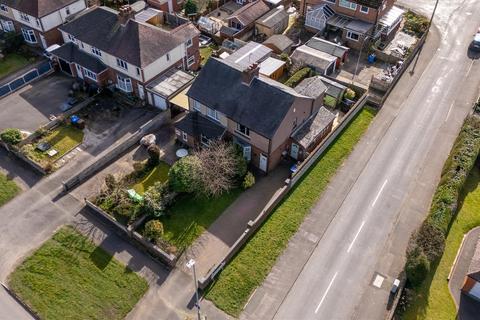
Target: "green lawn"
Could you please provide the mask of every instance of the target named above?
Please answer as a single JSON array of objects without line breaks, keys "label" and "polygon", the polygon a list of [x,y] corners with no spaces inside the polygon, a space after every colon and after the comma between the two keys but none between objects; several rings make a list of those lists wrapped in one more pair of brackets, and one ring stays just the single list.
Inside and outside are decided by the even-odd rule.
[{"label": "green lawn", "polygon": [[184,249],[194,242],[224,211],[241,193],[242,189],[235,189],[216,198],[196,197],[190,195],[181,195],[176,199],[169,216],[161,217],[161,220],[164,226],[164,239],[175,246],[179,249]]},{"label": "green lawn", "polygon": [[265,223],[231,262],[222,272],[217,280],[207,293],[206,297],[212,301],[217,307],[234,316],[238,316],[254,289],[261,284],[285,248],[288,242],[298,229],[303,220],[328,184],[338,168],[347,157],[368,127],[375,115],[375,111],[367,106],[358,115],[354,120],[327,150],[317,163],[276,209]]},{"label": "green lawn", "polygon": [[1,206],[10,200],[18,193],[19,193],[20,189],[14,181],[8,179],[4,174],[0,173],[0,206]]},{"label": "green lawn", "polygon": [[153,186],[157,181],[164,182],[168,180],[168,173],[170,166],[164,162],[162,160],[154,169],[147,174],[139,181],[132,187],[137,193],[142,194],[149,188],[147,187]]},{"label": "green lawn", "polygon": [[10,275],[9,284],[13,291],[43,319],[123,319],[145,293],[148,288],[147,282],[136,274],[118,262],[102,249],[97,247],[86,238],[75,231],[70,227],[64,227],[27,259]]},{"label": "green lawn", "polygon": [[6,55],[4,59],[0,60],[0,78],[5,76],[18,70],[24,67],[30,63],[30,61],[22,55],[14,53],[11,53]]},{"label": "green lawn", "polygon": [[199,49],[201,58],[201,66],[205,65],[205,64],[212,54],[214,49],[210,46],[206,46],[208,47],[203,47]]},{"label": "green lawn", "polygon": [[[83,130],[77,128],[71,125],[61,125],[51,131],[37,143],[24,146],[23,149],[27,153],[29,157],[43,165],[47,163],[52,163],[54,162],[82,143],[84,135]],[[37,149],[36,148],[39,142],[48,142],[51,146],[50,150],[54,149],[59,152],[53,157],[48,156],[48,154]]]},{"label": "green lawn", "polygon": [[455,305],[448,288],[447,278],[463,238],[464,234],[475,227],[480,225],[480,170],[475,166],[467,181],[463,192],[464,200],[459,212],[451,227],[446,241],[446,245],[444,253],[438,265],[427,278],[422,286],[418,289],[416,298],[411,306],[401,318],[405,320],[421,319],[442,320],[448,320],[455,319],[457,314]]}]

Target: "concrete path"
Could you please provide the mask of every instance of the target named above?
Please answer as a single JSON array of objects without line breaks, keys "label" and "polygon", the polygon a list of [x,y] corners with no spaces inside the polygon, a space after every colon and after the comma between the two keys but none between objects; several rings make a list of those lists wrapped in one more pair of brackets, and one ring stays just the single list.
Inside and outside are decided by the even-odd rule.
[{"label": "concrete path", "polygon": [[467,275],[470,264],[476,248],[477,243],[480,238],[480,227],[476,227],[466,234],[463,242],[458,254],[457,260],[452,273],[448,286],[451,294],[460,313],[458,313],[460,320],[475,320],[480,310],[480,302],[473,299],[467,296],[460,291],[464,283],[465,277]]},{"label": "concrete path", "polygon": [[286,165],[278,167],[267,176],[256,176],[257,182],[252,188],[242,193],[224,212],[186,251],[179,260],[176,266],[187,272],[185,265],[188,260],[193,258],[196,262],[199,278],[206,275],[214,266],[219,264],[229,249],[243,233],[246,228],[249,221],[254,220],[261,211],[266,205],[275,192],[283,186],[285,180],[290,174],[289,169]]},{"label": "concrete path", "polygon": [[21,306],[5,289],[4,287],[0,285],[0,320],[32,320],[35,318]]}]

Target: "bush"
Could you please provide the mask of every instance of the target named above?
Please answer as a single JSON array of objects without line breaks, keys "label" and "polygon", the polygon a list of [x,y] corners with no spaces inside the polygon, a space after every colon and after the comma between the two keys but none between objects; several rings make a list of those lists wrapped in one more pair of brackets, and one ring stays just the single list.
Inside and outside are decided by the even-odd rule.
[{"label": "bush", "polygon": [[430,263],[436,262],[442,255],[444,250],[445,244],[445,236],[442,231],[433,225],[425,221],[417,233],[415,234],[414,239],[416,244],[421,250],[425,255]]},{"label": "bush", "polygon": [[405,271],[408,279],[410,283],[413,287],[417,287],[423,282],[426,277],[428,273],[430,268],[430,264],[426,256],[419,247],[415,246],[407,255],[407,259]]},{"label": "bush", "polygon": [[405,21],[403,29],[406,33],[414,34],[418,37],[420,37],[425,33],[428,28],[429,22],[428,18],[418,15],[412,11],[408,11],[405,15]]},{"label": "bush", "polygon": [[7,53],[16,53],[20,52],[20,49],[24,42],[22,35],[15,32],[7,32],[4,37],[3,50]]},{"label": "bush", "polygon": [[156,182],[153,186],[150,186],[144,194],[144,200],[141,209],[143,213],[157,217],[159,217],[164,214],[167,208],[172,205],[174,199],[176,195],[175,193],[171,192],[167,183]]},{"label": "bush", "polygon": [[201,164],[199,158],[193,154],[189,156],[185,157],[174,163],[174,164],[170,169],[168,174],[170,185],[173,191],[178,192],[191,193],[198,189],[199,183],[199,172]]},{"label": "bush", "polygon": [[151,144],[147,149],[148,155],[149,153],[149,158],[147,164],[148,167],[151,168],[157,166],[160,162],[160,148],[155,144]]},{"label": "bush", "polygon": [[198,10],[196,2],[192,0],[187,0],[184,5],[185,13],[187,15],[192,14],[196,14]]},{"label": "bush", "polygon": [[344,98],[349,100],[353,100],[354,99],[356,95],[355,91],[351,90],[353,89],[347,88],[344,94]]},{"label": "bush", "polygon": [[163,224],[158,220],[149,220],[145,225],[144,234],[147,239],[155,241],[163,236],[164,231]]},{"label": "bush", "polygon": [[0,135],[1,140],[11,145],[15,145],[21,142],[22,140],[22,136],[21,131],[15,128],[10,128],[2,131]]},{"label": "bush", "polygon": [[119,186],[114,175],[112,174],[107,174],[105,178],[105,184],[108,191],[112,191]]},{"label": "bush", "polygon": [[294,87],[300,83],[301,81],[309,76],[312,70],[310,68],[306,67],[301,69],[295,73],[284,83],[285,85],[293,88]]},{"label": "bush", "polygon": [[252,187],[255,183],[255,179],[254,175],[250,172],[248,172],[245,176],[243,181],[242,186],[244,189],[248,189]]}]

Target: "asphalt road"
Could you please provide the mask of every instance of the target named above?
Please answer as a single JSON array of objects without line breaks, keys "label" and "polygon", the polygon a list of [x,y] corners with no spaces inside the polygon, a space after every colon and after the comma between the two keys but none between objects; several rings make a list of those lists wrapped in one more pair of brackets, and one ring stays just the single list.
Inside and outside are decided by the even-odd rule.
[{"label": "asphalt road", "polygon": [[[395,257],[403,253],[406,245],[404,235],[401,245],[395,245],[396,231],[401,230],[406,217],[411,214],[419,215],[412,208],[411,202],[422,187],[423,179],[435,180],[440,173],[442,161],[435,161],[446,157],[461,124],[479,90],[480,72],[480,61],[469,58],[467,50],[473,34],[480,24],[480,4],[477,0],[449,1],[439,6],[438,26],[442,35],[440,47],[432,56],[429,64],[408,97],[404,97],[399,113],[386,131],[357,180],[346,196],[331,223],[276,313],[274,319],[381,319],[384,315],[391,275],[382,274],[382,267],[389,272],[401,267]],[[412,6],[420,6],[424,11],[432,1],[411,1]],[[379,300],[371,301],[377,295]],[[424,197],[423,202],[431,201]]]}]

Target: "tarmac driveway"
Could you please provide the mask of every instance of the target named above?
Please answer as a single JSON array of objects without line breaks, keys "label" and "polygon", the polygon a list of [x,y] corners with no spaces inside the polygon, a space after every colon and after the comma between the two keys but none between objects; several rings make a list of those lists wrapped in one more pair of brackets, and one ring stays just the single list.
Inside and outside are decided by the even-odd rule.
[{"label": "tarmac driveway", "polygon": [[55,73],[51,75],[27,85],[18,91],[6,97],[0,99],[0,130],[7,128],[17,128],[23,131],[33,132],[40,126],[49,122],[49,115],[58,115],[61,113],[60,106],[68,97],[68,92],[74,80],[60,73]]}]

